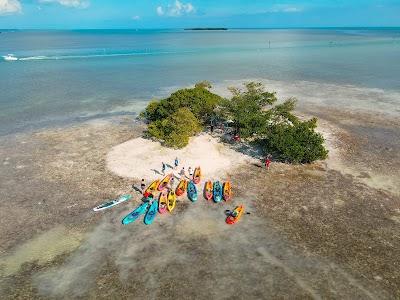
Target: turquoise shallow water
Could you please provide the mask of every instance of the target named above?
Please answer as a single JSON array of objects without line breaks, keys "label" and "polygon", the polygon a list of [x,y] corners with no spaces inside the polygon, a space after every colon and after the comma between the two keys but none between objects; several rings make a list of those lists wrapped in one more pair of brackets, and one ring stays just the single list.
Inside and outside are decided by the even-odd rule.
[{"label": "turquoise shallow water", "polygon": [[286,82],[305,81],[358,86],[362,88],[377,88],[392,92],[400,92],[400,29],[393,28],[379,29],[302,29],[234,30],[219,32],[195,32],[179,30],[96,30],[74,31],[3,31],[0,35],[0,56],[14,54],[18,61],[0,60],[0,136],[39,127],[120,113],[138,113],[150,98],[163,96],[173,87],[190,85],[199,80],[207,79],[217,83],[226,80],[234,80],[250,78],[263,78]]}]

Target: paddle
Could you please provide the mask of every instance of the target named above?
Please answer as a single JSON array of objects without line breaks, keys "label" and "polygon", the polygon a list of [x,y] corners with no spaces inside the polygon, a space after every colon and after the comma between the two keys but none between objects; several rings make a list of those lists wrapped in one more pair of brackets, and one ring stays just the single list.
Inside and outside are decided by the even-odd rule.
[{"label": "paddle", "polygon": [[[225,210],[225,214],[228,216],[229,214],[230,216],[231,210]],[[246,212],[247,216],[248,215],[252,214],[250,212]]]},{"label": "paddle", "polygon": [[142,194],[142,190],[139,188],[134,185],[136,184],[133,184],[132,187],[132,189],[136,191],[141,194]]}]

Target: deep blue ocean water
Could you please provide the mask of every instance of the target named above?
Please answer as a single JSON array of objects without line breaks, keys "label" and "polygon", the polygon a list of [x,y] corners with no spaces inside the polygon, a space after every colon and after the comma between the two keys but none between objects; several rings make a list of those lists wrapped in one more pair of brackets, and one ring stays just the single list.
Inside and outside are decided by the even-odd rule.
[{"label": "deep blue ocean water", "polygon": [[[345,85],[354,85],[363,88],[375,88],[396,92],[400,91],[400,28],[347,28],[329,29],[290,29],[207,31],[198,32],[179,30],[85,30],[69,31],[3,31],[0,35],[0,135],[15,133],[34,128],[100,116],[123,113],[138,113],[150,99],[163,96],[173,87],[187,86],[204,79],[217,83],[226,80],[236,80],[250,78],[265,78],[289,83],[297,80]],[[1,57],[12,53],[19,60],[7,61]]]}]

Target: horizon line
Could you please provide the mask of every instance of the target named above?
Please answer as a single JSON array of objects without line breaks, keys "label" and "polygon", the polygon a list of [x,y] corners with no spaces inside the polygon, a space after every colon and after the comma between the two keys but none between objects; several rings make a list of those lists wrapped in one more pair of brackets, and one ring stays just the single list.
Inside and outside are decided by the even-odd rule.
[{"label": "horizon line", "polygon": [[203,27],[199,26],[193,27],[183,27],[159,28],[155,27],[131,28],[126,27],[114,28],[51,28],[31,28],[27,27],[17,28],[0,28],[0,32],[2,30],[6,31],[11,30],[60,30],[58,31],[66,30],[64,31],[71,30],[181,30],[199,28],[207,28],[211,29],[218,28],[222,28],[230,30],[243,30],[282,29],[384,29],[400,29],[400,25],[398,26],[368,26],[358,25],[356,26],[293,26],[259,27],[235,27],[213,26],[207,26]]}]

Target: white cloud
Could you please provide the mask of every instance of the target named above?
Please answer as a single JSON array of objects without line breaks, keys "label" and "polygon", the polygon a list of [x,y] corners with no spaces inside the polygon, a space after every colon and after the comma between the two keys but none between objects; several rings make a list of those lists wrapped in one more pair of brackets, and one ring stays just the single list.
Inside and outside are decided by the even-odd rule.
[{"label": "white cloud", "polygon": [[87,8],[90,4],[91,3],[87,0],[39,0],[40,3],[57,3],[64,6],[68,7],[77,8]]},{"label": "white cloud", "polygon": [[158,15],[161,16],[165,15],[173,17],[177,17],[188,14],[194,13],[196,10],[194,6],[190,3],[185,3],[178,0],[174,0],[176,1],[172,4],[170,4],[166,7],[158,6],[156,10]]},{"label": "white cloud", "polygon": [[4,15],[11,14],[20,13],[22,10],[21,3],[17,0],[0,0],[0,15]]},{"label": "white cloud", "polygon": [[266,12],[277,13],[298,13],[303,11],[303,8],[298,6],[283,4],[278,4],[280,5],[275,5],[271,8]]},{"label": "white cloud", "polygon": [[137,16],[134,16],[130,19],[137,21],[141,19],[140,16],[136,15]]}]

